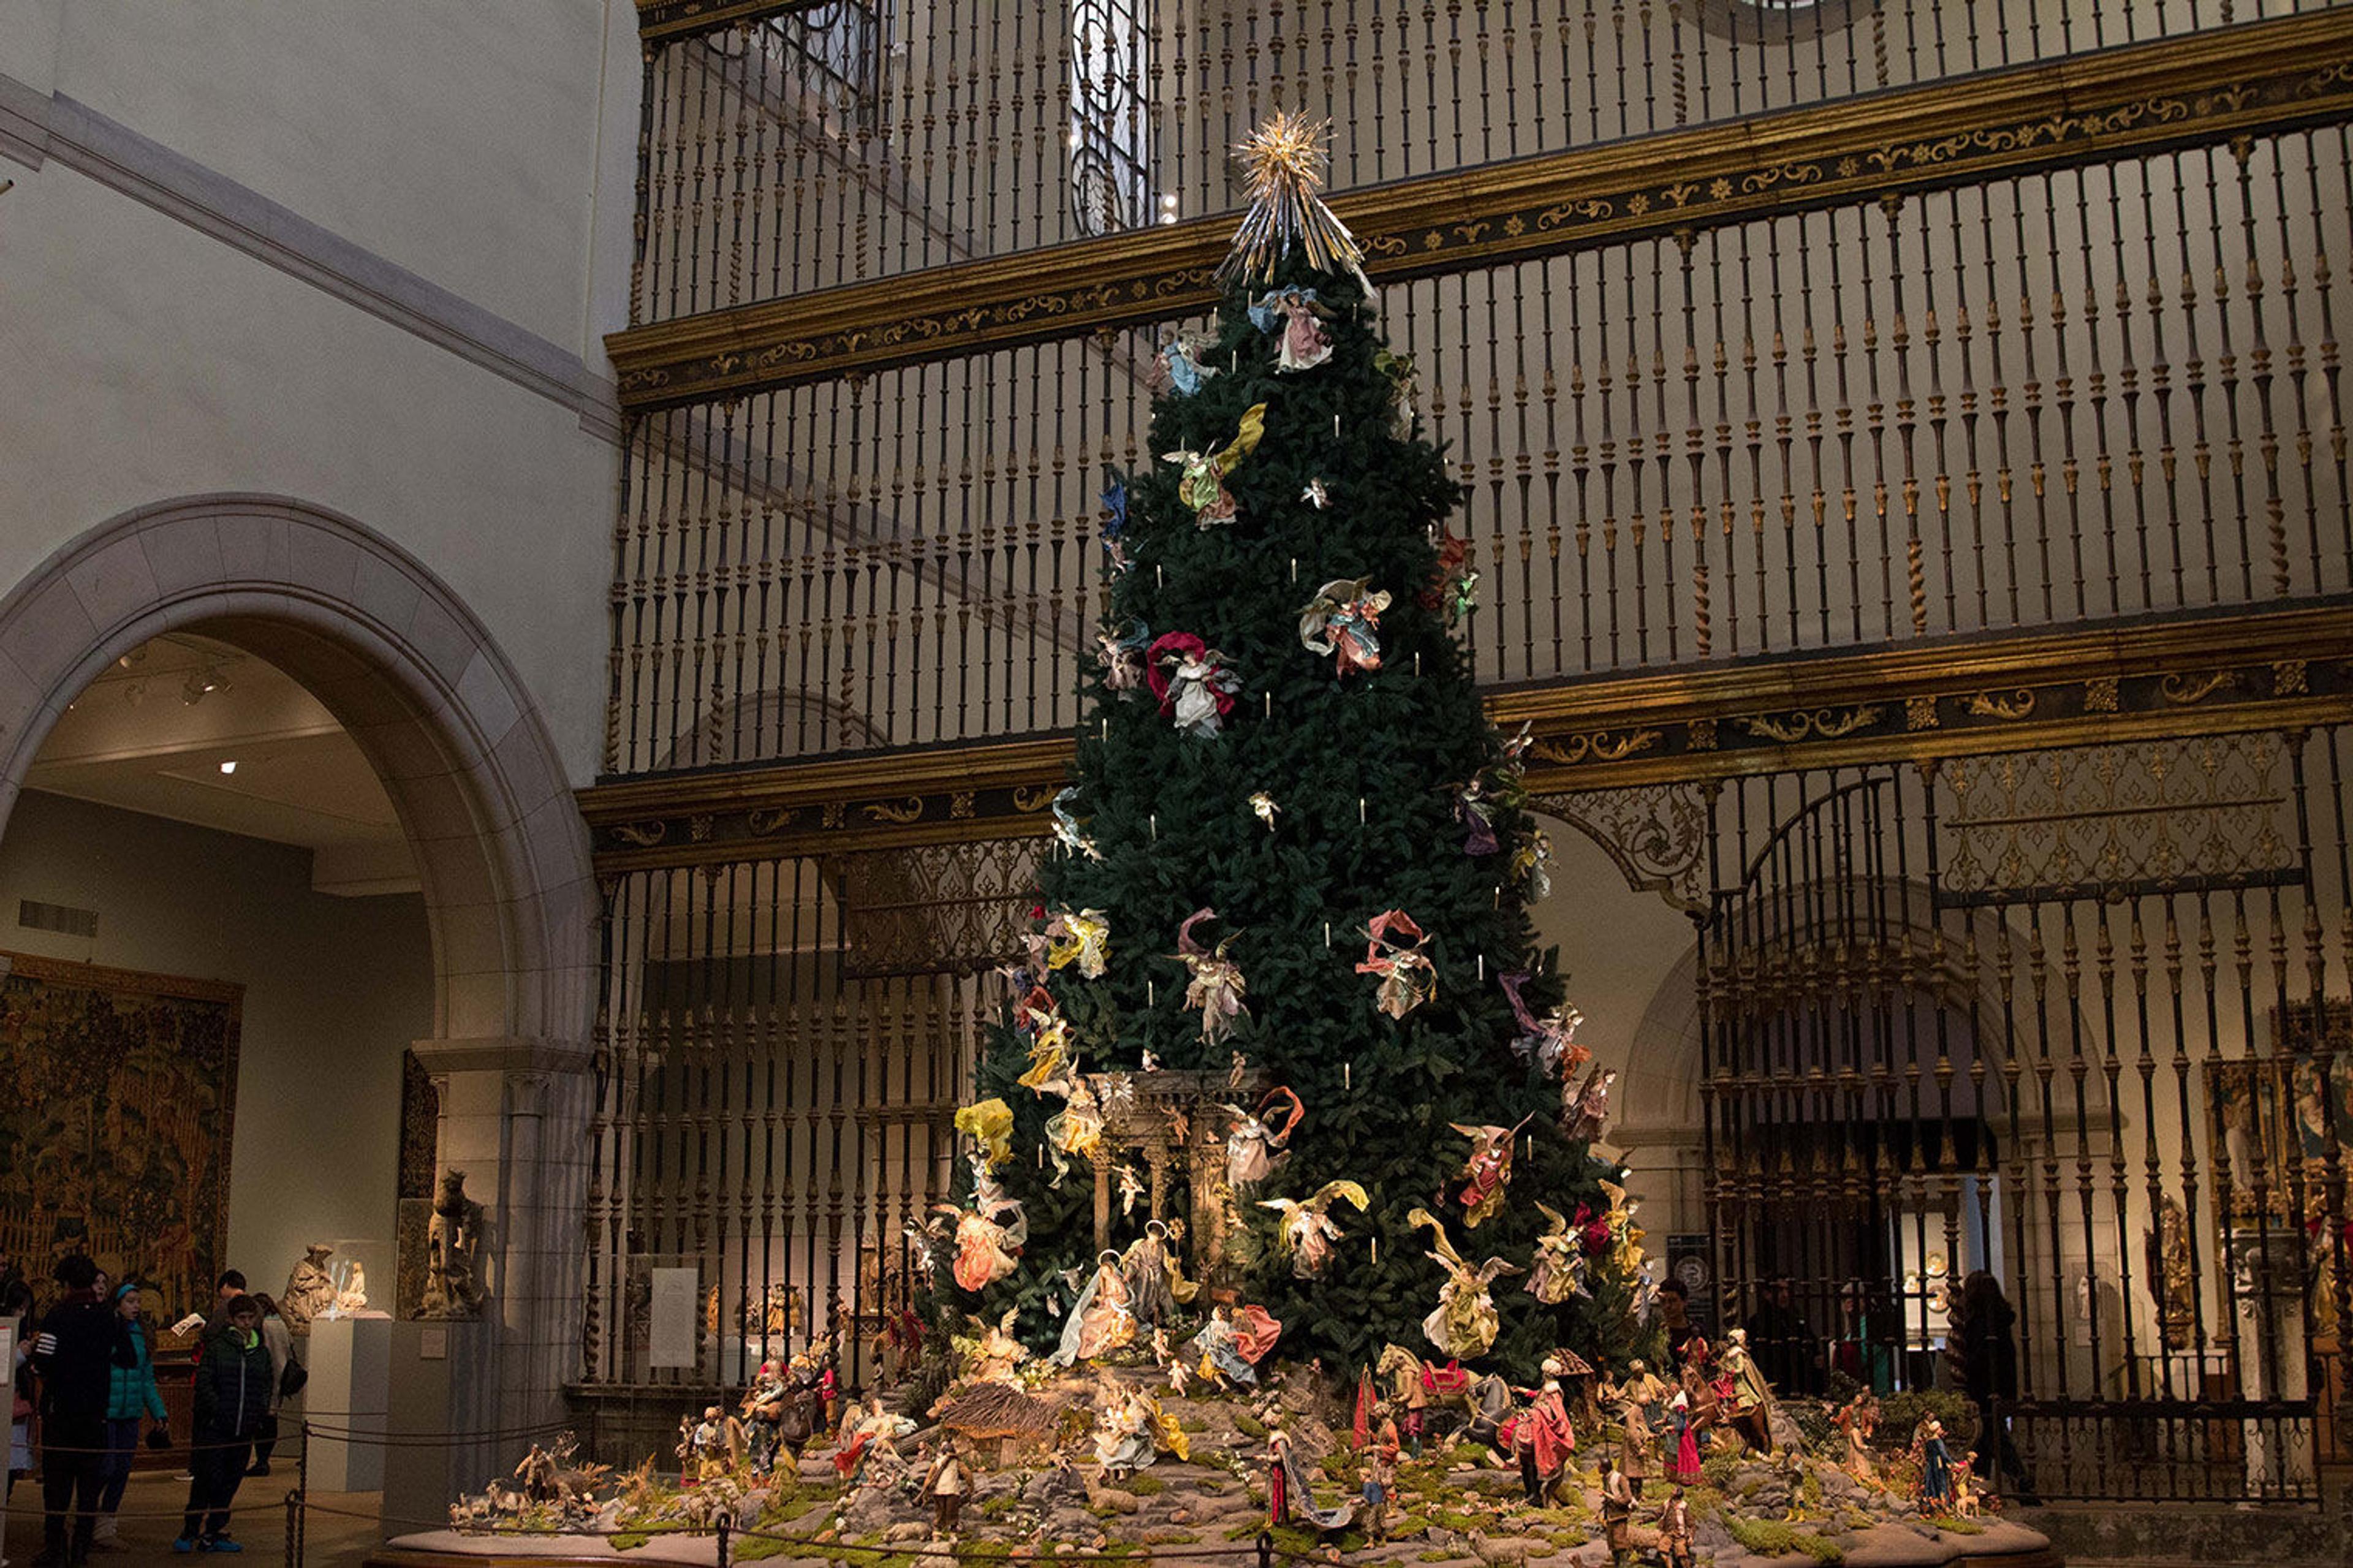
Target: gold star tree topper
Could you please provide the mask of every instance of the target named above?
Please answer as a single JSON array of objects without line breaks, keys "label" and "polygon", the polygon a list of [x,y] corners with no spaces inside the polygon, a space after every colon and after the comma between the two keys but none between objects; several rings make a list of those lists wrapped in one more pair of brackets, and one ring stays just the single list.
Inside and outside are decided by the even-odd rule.
[{"label": "gold star tree topper", "polygon": [[1242,167],[1250,201],[1217,277],[1220,284],[1271,285],[1282,258],[1294,247],[1303,248],[1312,268],[1324,273],[1351,272],[1371,291],[1361,269],[1362,250],[1347,227],[1320,199],[1329,122],[1283,110],[1274,115],[1236,146],[1236,155]]}]

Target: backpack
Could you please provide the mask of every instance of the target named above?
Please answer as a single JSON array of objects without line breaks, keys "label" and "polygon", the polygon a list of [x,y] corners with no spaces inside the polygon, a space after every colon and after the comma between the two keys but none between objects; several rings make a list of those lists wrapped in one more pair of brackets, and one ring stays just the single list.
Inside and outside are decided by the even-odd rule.
[{"label": "backpack", "polygon": [[307,1384],[309,1372],[301,1360],[290,1354],[279,1378],[278,1394],[280,1399],[290,1398],[299,1394]]}]

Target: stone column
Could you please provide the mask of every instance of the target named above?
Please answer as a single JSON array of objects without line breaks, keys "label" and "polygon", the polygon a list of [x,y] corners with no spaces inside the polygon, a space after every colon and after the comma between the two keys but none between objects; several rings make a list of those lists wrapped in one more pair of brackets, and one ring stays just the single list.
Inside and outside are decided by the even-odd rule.
[{"label": "stone column", "polygon": [[[419,1040],[414,1047],[440,1093],[438,1172],[464,1171],[466,1193],[484,1207],[484,1234],[479,1263],[486,1290],[485,1331],[469,1342],[479,1363],[453,1393],[448,1414],[449,1433],[505,1434],[451,1446],[452,1481],[471,1488],[511,1467],[531,1440],[520,1429],[560,1424],[566,1415],[562,1390],[579,1372],[591,1085],[585,1046],[541,1037]],[[412,1316],[417,1303],[403,1300],[398,1315]]]}]

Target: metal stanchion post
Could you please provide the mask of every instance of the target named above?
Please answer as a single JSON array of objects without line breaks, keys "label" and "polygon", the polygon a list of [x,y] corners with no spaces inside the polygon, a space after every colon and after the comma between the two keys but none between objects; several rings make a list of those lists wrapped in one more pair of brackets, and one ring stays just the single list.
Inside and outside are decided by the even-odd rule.
[{"label": "metal stanchion post", "polygon": [[285,1500],[286,1514],[284,1543],[284,1557],[285,1568],[301,1568],[301,1557],[299,1542],[299,1518],[301,1508],[300,1489],[288,1492]]},{"label": "metal stanchion post", "polygon": [[1271,1531],[1261,1531],[1256,1538],[1256,1543],[1259,1568],[1271,1568],[1273,1547],[1273,1542]]},{"label": "metal stanchion post", "polygon": [[716,1521],[717,1568],[730,1568],[730,1520],[723,1513]]}]

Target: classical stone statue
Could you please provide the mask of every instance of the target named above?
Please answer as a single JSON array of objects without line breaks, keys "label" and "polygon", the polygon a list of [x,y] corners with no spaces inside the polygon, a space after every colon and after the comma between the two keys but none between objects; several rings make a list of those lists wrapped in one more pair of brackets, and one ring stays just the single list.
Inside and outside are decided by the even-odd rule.
[{"label": "classical stone statue", "polygon": [[479,1316],[485,1298],[477,1266],[483,1215],[482,1206],[463,1193],[464,1171],[453,1169],[445,1172],[433,1204],[427,1237],[427,1272],[417,1316],[424,1319],[470,1319]]},{"label": "classical stone statue", "polygon": [[304,1258],[293,1265],[279,1303],[280,1315],[292,1334],[308,1335],[312,1319],[334,1307],[337,1290],[325,1261],[334,1250],[329,1244],[310,1244]]}]

